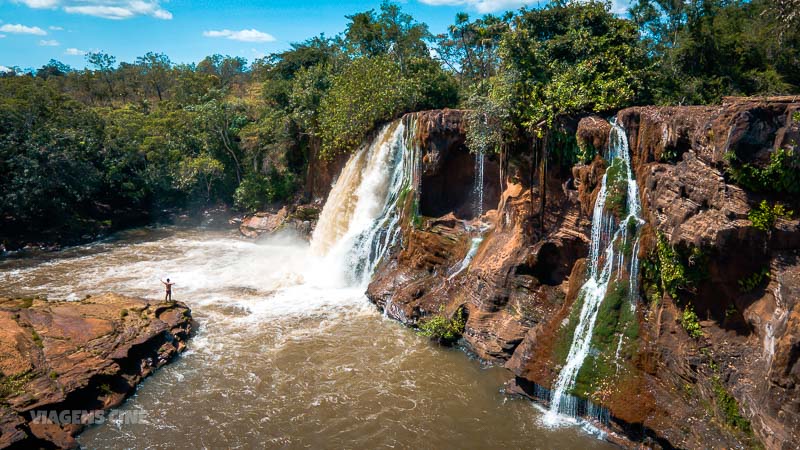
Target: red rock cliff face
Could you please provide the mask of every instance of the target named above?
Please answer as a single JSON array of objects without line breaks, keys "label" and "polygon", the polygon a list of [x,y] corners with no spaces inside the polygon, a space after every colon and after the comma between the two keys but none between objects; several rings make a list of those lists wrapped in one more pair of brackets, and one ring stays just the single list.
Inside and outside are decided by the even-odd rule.
[{"label": "red rock cliff face", "polygon": [[[637,349],[622,377],[597,389],[591,400],[608,408],[613,418],[607,427],[625,437],[624,445],[698,448],[747,447],[759,442],[767,448],[786,449],[800,446],[800,259],[800,233],[797,220],[780,220],[770,234],[755,228],[746,215],[763,198],[732,183],[726,173],[731,154],[762,168],[776,149],[792,147],[798,138],[797,98],[765,99],[727,99],[723,105],[710,107],[637,107],[620,111],[617,118],[627,132],[645,218],[640,259],[652,258],[659,234],[677,249],[699,249],[696,263],[704,275],[674,299],[667,294],[654,299],[644,286],[637,314],[639,333]],[[559,337],[585,276],[583,259],[587,255],[592,210],[605,165],[601,158],[547,178],[545,227],[538,228],[540,186],[530,178],[531,160],[526,154],[509,157],[505,180],[493,179],[497,199],[480,218],[468,212],[457,191],[471,191],[472,179],[463,143],[463,111],[422,112],[416,122],[424,169],[420,195],[421,220],[409,221],[403,228],[404,245],[383,261],[367,291],[369,298],[393,317],[410,324],[431,313],[451,314],[462,306],[468,315],[464,336],[467,346],[482,358],[505,364],[515,376],[511,391],[533,396],[535,385],[550,387],[560,368],[557,355]],[[605,155],[609,126],[602,118],[592,117],[581,120],[575,137]],[[688,307],[696,311],[703,336],[691,338],[680,322]],[[767,267],[769,274],[761,286],[745,293],[738,282]],[[459,271],[480,225],[487,228],[470,264]],[[779,195],[767,199],[791,204],[799,212],[798,200]]]}]

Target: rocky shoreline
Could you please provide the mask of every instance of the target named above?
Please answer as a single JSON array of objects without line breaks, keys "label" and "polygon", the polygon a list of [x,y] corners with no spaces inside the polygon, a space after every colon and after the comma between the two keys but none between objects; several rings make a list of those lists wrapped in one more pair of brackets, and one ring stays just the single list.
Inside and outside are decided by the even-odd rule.
[{"label": "rocky shoreline", "polygon": [[77,448],[76,436],[90,423],[96,423],[105,411],[121,404],[143,379],[184,351],[194,326],[189,308],[181,302],[163,302],[110,294],[104,294],[74,302],[65,302],[26,298],[0,298],[0,372],[0,448]]}]

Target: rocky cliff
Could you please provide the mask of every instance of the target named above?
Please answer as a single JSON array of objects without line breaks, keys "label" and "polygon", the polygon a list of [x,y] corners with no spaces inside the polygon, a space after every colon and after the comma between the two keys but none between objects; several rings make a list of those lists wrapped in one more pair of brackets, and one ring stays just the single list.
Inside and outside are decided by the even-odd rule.
[{"label": "rocky cliff", "polygon": [[0,299],[0,343],[3,347],[0,353],[0,448],[74,448],[78,445],[74,438],[96,414],[120,404],[135,388],[142,379],[183,351],[192,328],[191,312],[184,304],[177,302],[166,303],[107,294],[75,302],[56,302],[28,299]]},{"label": "rocky cliff", "polygon": [[[672,448],[765,446],[779,450],[800,446],[800,308],[797,304],[800,287],[800,221],[785,214],[766,227],[750,216],[764,202],[800,212],[797,196],[800,168],[795,153],[800,131],[800,99],[786,97],[762,99],[727,99],[722,105],[705,107],[637,107],[620,111],[615,119],[626,130],[645,220],[639,251],[642,269],[634,337],[611,365],[595,361],[591,376],[583,376],[580,396],[607,409],[610,418],[601,422],[622,444]],[[389,315],[410,325],[431,314],[451,315],[461,308],[467,315],[464,344],[481,358],[505,365],[514,375],[508,390],[548,402],[548,392],[562,365],[570,339],[569,321],[585,272],[593,206],[604,171],[610,124],[601,117],[585,117],[565,127],[581,147],[598,152],[593,161],[534,177],[534,159],[526,153],[487,157],[483,189],[488,211],[478,217],[468,206],[475,181],[474,158],[464,146],[465,119],[463,111],[435,111],[415,114],[416,135],[422,154],[422,178],[419,189],[419,218],[408,220],[403,229],[403,244],[381,263],[366,294]]]}]

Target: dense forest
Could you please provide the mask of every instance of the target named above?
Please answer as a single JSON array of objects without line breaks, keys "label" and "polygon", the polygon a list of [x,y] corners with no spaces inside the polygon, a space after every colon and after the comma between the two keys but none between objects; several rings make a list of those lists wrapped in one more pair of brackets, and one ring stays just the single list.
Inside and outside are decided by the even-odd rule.
[{"label": "dense forest", "polygon": [[151,218],[163,211],[225,203],[247,212],[300,197],[310,156],[330,157],[353,150],[375,126],[410,111],[448,107],[471,108],[470,147],[492,152],[506,145],[521,145],[565,116],[589,112],[606,112],[636,104],[704,104],[718,102],[726,95],[800,94],[800,5],[797,0],[638,0],[624,17],[613,14],[609,3],[555,1],[541,8],[475,18],[460,13],[446,34],[436,35],[392,3],[348,17],[347,29],[335,37],[321,35],[251,63],[240,57],[212,55],[196,64],[174,64],[167,55],[151,51],[131,62],[118,62],[114,56],[100,52],[86,55],[86,69],[76,69],[54,60],[36,70],[6,72],[0,79],[0,236],[24,235],[58,237],[116,225],[135,218]]}]

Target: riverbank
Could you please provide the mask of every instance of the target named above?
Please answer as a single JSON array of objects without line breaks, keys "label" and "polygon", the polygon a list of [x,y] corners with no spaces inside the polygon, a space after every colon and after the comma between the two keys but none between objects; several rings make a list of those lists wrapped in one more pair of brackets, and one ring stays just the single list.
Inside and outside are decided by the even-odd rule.
[{"label": "riverbank", "polygon": [[27,448],[74,448],[78,446],[75,437],[89,424],[103,422],[106,411],[119,405],[134,392],[141,381],[186,349],[186,342],[194,329],[190,309],[182,302],[162,302],[111,294],[103,294],[72,302],[52,301],[36,298],[0,298],[0,368],[2,375],[0,382],[0,447]]},{"label": "riverbank", "polygon": [[137,211],[100,220],[89,221],[71,225],[65,224],[47,231],[28,232],[23,224],[17,229],[5,229],[0,231],[0,258],[11,256],[25,256],[25,252],[36,251],[57,251],[67,247],[88,244],[104,239],[123,231],[145,226],[165,226],[174,225],[215,229],[235,228],[236,224],[233,219],[243,216],[238,212],[233,210],[227,205],[222,204],[200,209],[173,208],[155,212]]}]

